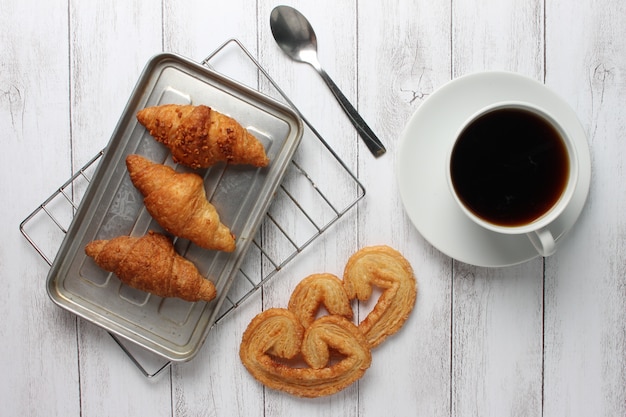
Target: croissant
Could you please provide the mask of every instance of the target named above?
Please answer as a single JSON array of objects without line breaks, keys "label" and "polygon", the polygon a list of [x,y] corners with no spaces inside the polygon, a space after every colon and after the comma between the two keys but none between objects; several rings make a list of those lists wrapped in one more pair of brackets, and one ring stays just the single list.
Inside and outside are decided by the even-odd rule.
[{"label": "croissant", "polygon": [[200,274],[194,264],[176,253],[172,243],[166,236],[151,231],[147,235],[140,237],[120,236],[110,240],[98,240],[88,243],[85,248],[85,253],[94,260],[97,265],[106,270],[113,273],[124,283],[134,288],[162,297],[176,297],[189,301],[210,301],[216,297],[215,285]]},{"label": "croissant", "polygon": [[234,119],[218,112],[205,105],[183,105],[168,104],[141,109],[137,114],[138,121],[149,130],[150,134],[159,142],[163,143],[169,149],[172,154],[174,161],[195,168],[208,167],[222,161],[231,164],[247,164],[259,167],[267,166],[269,162],[262,143],[245,129]]},{"label": "croissant", "polygon": [[198,175],[193,173],[179,173],[170,167],[152,162],[138,155],[130,155],[125,159],[131,180],[135,186],[144,196],[144,205],[153,218],[167,231],[179,237],[187,239],[199,246],[208,249],[232,252],[235,248],[235,239],[229,228],[222,223],[214,206],[207,201],[202,178]]}]

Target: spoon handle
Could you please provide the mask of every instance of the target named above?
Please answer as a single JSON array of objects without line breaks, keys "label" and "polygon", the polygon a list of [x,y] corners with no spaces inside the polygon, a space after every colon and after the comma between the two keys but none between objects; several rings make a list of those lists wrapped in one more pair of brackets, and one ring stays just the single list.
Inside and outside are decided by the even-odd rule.
[{"label": "spoon handle", "polygon": [[317,68],[319,73],[351,121],[368,148],[375,157],[378,157],[384,154],[386,150],[384,146],[345,96],[340,90],[327,73],[322,68]]}]

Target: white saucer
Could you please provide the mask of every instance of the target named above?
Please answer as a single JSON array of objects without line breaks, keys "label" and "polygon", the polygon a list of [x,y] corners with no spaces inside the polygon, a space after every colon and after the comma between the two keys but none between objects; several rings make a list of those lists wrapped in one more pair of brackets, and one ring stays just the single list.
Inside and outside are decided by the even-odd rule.
[{"label": "white saucer", "polygon": [[422,236],[444,254],[465,263],[488,267],[499,267],[518,264],[539,256],[525,235],[512,236],[499,234],[483,229],[467,218],[455,202],[447,186],[445,161],[447,153],[457,131],[466,119],[488,104],[506,100],[524,101],[543,107],[559,120],[572,138],[579,158],[579,179],[571,203],[562,215],[556,220],[551,229],[557,241],[574,225],[582,210],[588,194],[591,174],[590,155],[585,133],[574,111],[557,95],[542,84],[534,80],[514,73],[504,72],[482,72],[461,77],[448,83],[433,93],[412,116],[401,135],[396,163],[396,173],[402,200],[409,217]]}]

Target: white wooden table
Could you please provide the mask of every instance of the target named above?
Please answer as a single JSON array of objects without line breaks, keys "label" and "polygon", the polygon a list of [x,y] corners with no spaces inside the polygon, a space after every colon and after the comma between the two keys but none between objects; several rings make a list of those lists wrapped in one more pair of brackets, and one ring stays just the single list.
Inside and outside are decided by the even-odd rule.
[{"label": "white wooden table", "polygon": [[[386,145],[389,153],[377,160],[371,156],[317,74],[307,66],[289,61],[273,42],[268,17],[276,2],[267,0],[190,1],[152,0],[96,2],[74,1],[0,0],[0,130],[2,136],[0,220],[4,238],[0,250],[0,273],[5,287],[0,296],[1,414],[9,416],[279,416],[625,416],[626,412],[626,157],[626,4],[621,0],[495,0],[366,2],[362,1],[287,1],[308,16],[318,34],[320,61]],[[45,292],[47,266],[18,231],[21,220],[106,144],[146,61],[157,52],[172,51],[199,61],[230,37],[244,43],[363,183],[368,193],[356,208],[271,280],[260,296],[251,298],[214,329],[198,356],[188,363],[174,365],[152,380],[146,379],[106,332],[54,306]],[[593,169],[589,199],[580,219],[554,256],[504,268],[480,268],[457,262],[432,247],[413,227],[403,209],[394,174],[399,135],[409,118],[435,90],[454,77],[482,70],[510,70],[543,82],[571,105],[587,132]],[[361,246],[386,243],[402,252],[415,267],[420,291],[415,309],[402,331],[375,351],[372,366],[358,383],[331,397],[307,401],[261,387],[246,371],[237,357],[241,335],[251,318],[265,308],[285,305],[296,282],[313,272],[341,273],[348,257]]]}]

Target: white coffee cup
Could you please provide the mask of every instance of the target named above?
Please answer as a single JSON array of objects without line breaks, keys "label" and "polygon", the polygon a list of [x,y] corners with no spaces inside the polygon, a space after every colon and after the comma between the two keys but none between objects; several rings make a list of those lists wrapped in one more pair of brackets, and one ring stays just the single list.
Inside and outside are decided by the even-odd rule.
[{"label": "white coffee cup", "polygon": [[578,178],[578,161],[575,147],[566,129],[545,110],[533,104],[514,101],[506,101],[486,106],[468,118],[458,131],[446,161],[446,173],[450,192],[465,215],[481,227],[496,233],[511,235],[526,235],[539,254],[545,257],[552,255],[556,250],[556,239],[550,227],[570,203],[576,187]]}]

